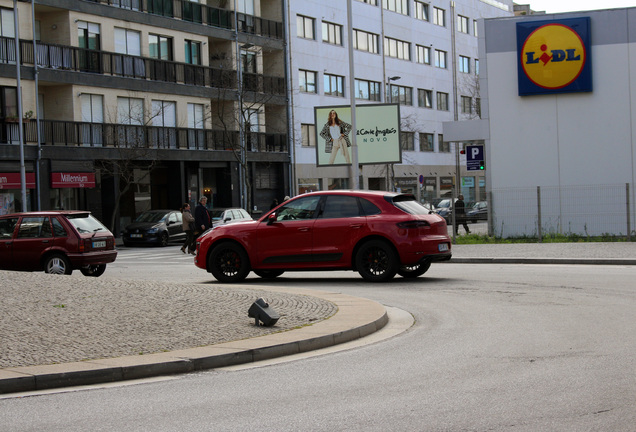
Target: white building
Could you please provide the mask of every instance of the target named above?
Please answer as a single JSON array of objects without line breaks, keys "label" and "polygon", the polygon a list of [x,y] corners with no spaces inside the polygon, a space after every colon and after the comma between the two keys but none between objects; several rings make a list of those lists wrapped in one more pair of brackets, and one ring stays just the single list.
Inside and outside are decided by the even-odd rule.
[{"label": "white building", "polygon": [[356,105],[375,103],[399,103],[401,119],[402,164],[362,165],[360,187],[365,189],[417,191],[419,176],[423,177],[423,200],[450,195],[457,177],[461,178],[462,191],[469,202],[485,196],[484,177],[463,169],[457,173],[456,149],[443,139],[442,122],[479,118],[479,98],[478,77],[480,66],[478,52],[478,20],[487,17],[507,17],[513,14],[512,0],[436,0],[430,1],[408,0],[365,0],[351,1],[352,42],[349,38],[347,1],[287,1],[287,19],[289,26],[290,75],[292,92],[293,156],[296,186],[295,193],[317,190],[354,187],[351,166],[316,167],[316,127],[313,107],[351,104],[349,50],[353,48]]},{"label": "white building", "polygon": [[[632,36],[636,30],[636,8],[607,10],[485,20],[480,37],[482,121],[447,124],[444,131],[450,141],[484,138],[485,142],[487,190],[491,204],[491,226],[493,233],[504,237],[555,233],[587,235],[623,235],[634,230],[636,157],[636,41]],[[520,95],[520,81],[533,74],[528,64],[536,61],[540,52],[523,52],[540,30],[525,38],[524,28],[540,27],[542,32],[551,32],[555,27],[575,25],[588,17],[590,41],[589,47],[566,46],[550,33],[543,34],[538,49],[555,56],[554,63],[538,64],[545,70],[559,63],[559,51],[568,58],[585,60],[591,69],[591,87],[578,92],[574,86],[581,75],[570,84],[558,85],[541,82],[542,78],[534,78],[545,87],[558,87],[544,94]],[[553,69],[554,77],[564,76],[566,69]]]}]

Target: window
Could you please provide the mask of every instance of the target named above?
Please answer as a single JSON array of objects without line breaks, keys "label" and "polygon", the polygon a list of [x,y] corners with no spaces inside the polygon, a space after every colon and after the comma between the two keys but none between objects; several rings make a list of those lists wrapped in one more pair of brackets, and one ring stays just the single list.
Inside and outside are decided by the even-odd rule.
[{"label": "window", "polygon": [[432,90],[422,89],[418,89],[418,106],[421,107],[428,108],[432,108],[433,106],[432,100],[433,96],[433,94]]},{"label": "window", "polygon": [[187,103],[187,116],[188,114],[187,123],[187,127],[191,129],[204,129],[204,108],[203,104]]},{"label": "window", "polygon": [[420,144],[420,151],[425,152],[433,152],[434,150],[434,135],[430,133],[421,133],[419,134]]},{"label": "window", "polygon": [[365,51],[376,54],[379,52],[378,39],[378,35],[359,30],[353,29],[353,41],[354,49]]},{"label": "window", "polygon": [[89,94],[83,93],[80,98],[81,106],[81,110],[82,122],[93,123],[103,123],[103,96],[95,94]]},{"label": "window", "polygon": [[448,111],[449,109],[449,93],[437,92],[437,110],[444,111]]},{"label": "window", "polygon": [[384,45],[385,55],[387,56],[405,60],[410,60],[410,43],[387,37],[385,37],[384,41]]},{"label": "window", "polygon": [[472,114],[472,98],[470,97],[465,96],[461,96],[462,112],[464,114]]},{"label": "window", "polygon": [[398,103],[401,105],[412,105],[412,88],[390,84],[390,103]]},{"label": "window", "polygon": [[481,117],[481,99],[479,98],[475,98],[475,113],[480,119]]},{"label": "window", "polygon": [[475,74],[478,75],[479,75],[479,68],[480,64],[479,63],[479,59],[475,59]]},{"label": "window", "polygon": [[320,214],[320,218],[326,219],[329,218],[341,218],[360,217],[360,211],[357,197],[351,196],[342,196],[334,195],[332,196],[327,196],[322,212]]},{"label": "window", "polygon": [[475,20],[473,22],[473,35],[476,37],[478,37],[478,22],[479,21]]},{"label": "window", "polygon": [[384,9],[399,13],[404,15],[408,15],[408,0],[382,0],[383,7]]},{"label": "window", "polygon": [[309,93],[317,93],[316,78],[316,72],[304,70],[299,70],[299,86],[300,92]]},{"label": "window", "polygon": [[315,39],[315,21],[313,18],[307,17],[301,15],[297,15],[297,36],[302,38],[309,39]]},{"label": "window", "polygon": [[457,31],[461,32],[462,33],[469,34],[469,22],[470,22],[469,18],[465,17],[466,16],[457,15]]},{"label": "window", "polygon": [[236,4],[238,9],[238,12],[250,15],[255,15],[254,0],[236,0]]},{"label": "window", "polygon": [[438,140],[439,152],[446,153],[450,153],[450,144],[449,142],[445,142],[443,138],[443,134],[438,134]]},{"label": "window", "polygon": [[0,8],[0,36],[7,38],[15,38],[14,13],[11,9]]},{"label": "window", "polygon": [[245,50],[241,50],[240,53],[241,65],[242,71],[246,73],[250,73],[254,74],[257,73],[257,54],[253,52]]},{"label": "window", "polygon": [[417,63],[424,64],[429,64],[429,66],[431,62],[430,57],[431,50],[430,47],[420,46],[422,45],[416,45],[416,59]]},{"label": "window", "polygon": [[445,10],[440,8],[434,7],[433,16],[433,23],[436,25],[440,26],[445,27]]},{"label": "window", "polygon": [[17,237],[20,238],[47,238],[52,237],[52,231],[49,218],[47,217],[24,217],[21,222]]},{"label": "window", "polygon": [[446,62],[447,54],[445,51],[439,50],[435,50],[435,65],[436,67],[446,69]]},{"label": "window", "polygon": [[173,61],[172,42],[172,38],[167,37],[153,34],[149,34],[149,57],[151,58],[169,61]]},{"label": "window", "polygon": [[355,79],[355,95],[356,99],[366,100],[373,101],[381,101],[380,87],[380,83],[371,81]]},{"label": "window", "polygon": [[356,0],[358,1],[369,4],[375,6],[377,6],[377,0]]},{"label": "window", "polygon": [[470,73],[470,58],[465,56],[460,55],[459,58],[459,71],[462,73]]},{"label": "window", "polygon": [[189,64],[197,65],[201,65],[201,42],[189,40],[185,40],[185,62]]},{"label": "window", "polygon": [[324,42],[336,45],[342,45],[342,27],[341,25],[325,22],[323,20],[322,27],[322,38],[323,42]]},{"label": "window", "polygon": [[400,141],[401,149],[405,151],[413,151],[415,150],[414,145],[414,132],[401,132],[400,135]]},{"label": "window", "polygon": [[415,15],[416,19],[417,19],[425,21],[429,21],[429,5],[426,3],[416,0],[415,1]]},{"label": "window", "polygon": [[17,118],[18,114],[17,103],[17,87],[0,87],[0,118]]},{"label": "window", "polygon": [[163,0],[149,0],[147,6],[148,12],[152,14],[173,17],[173,2],[167,2]]},{"label": "window", "polygon": [[152,100],[152,113],[151,124],[155,127],[151,129],[151,144],[153,147],[164,148],[176,148],[176,103],[171,101]]},{"label": "window", "polygon": [[144,124],[143,105],[143,99],[136,98],[118,97],[117,102],[117,121],[119,124],[136,125],[140,125]]},{"label": "window", "polygon": [[302,147],[316,147],[316,128],[314,124],[301,124],[301,135]]},{"label": "window", "polygon": [[344,77],[324,73],[324,94],[334,96],[340,97],[344,97]]},{"label": "window", "polygon": [[126,54],[134,56],[141,56],[141,32],[120,28],[114,28],[115,46],[115,52],[121,54]]}]

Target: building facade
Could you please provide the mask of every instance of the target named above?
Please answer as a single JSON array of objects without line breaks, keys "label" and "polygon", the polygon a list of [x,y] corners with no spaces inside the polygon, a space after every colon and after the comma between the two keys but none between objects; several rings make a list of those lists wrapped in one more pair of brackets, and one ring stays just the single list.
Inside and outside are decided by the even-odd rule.
[{"label": "building facade", "polygon": [[[293,156],[296,184],[295,193],[336,188],[351,188],[355,186],[351,166],[317,166],[316,141],[323,124],[314,119],[314,107],[350,105],[351,97],[350,79],[353,71],[355,104],[399,103],[402,163],[361,165],[359,186],[364,189],[393,190],[420,194],[422,201],[433,202],[437,198],[451,196],[455,184],[461,183],[460,189],[470,202],[485,197],[485,178],[482,172],[466,171],[465,164],[460,164],[460,150],[469,142],[462,142],[455,146],[444,139],[442,127],[444,122],[479,118],[480,108],[478,37],[478,21],[486,17],[506,17],[514,15],[512,1],[478,0],[359,0],[332,2],[307,0],[287,2],[287,21],[289,25],[290,69],[293,128],[292,134]],[[350,67],[349,50],[353,53],[353,68]],[[350,4],[351,27],[348,21]]]},{"label": "building facade", "polygon": [[283,0],[232,0],[200,1],[170,0],[45,0],[23,1],[0,0],[0,194],[3,212],[39,209],[88,209],[115,231],[143,210],[180,207],[185,201],[194,204],[205,194],[210,207],[242,206],[257,214],[290,191],[290,169],[284,11]]}]

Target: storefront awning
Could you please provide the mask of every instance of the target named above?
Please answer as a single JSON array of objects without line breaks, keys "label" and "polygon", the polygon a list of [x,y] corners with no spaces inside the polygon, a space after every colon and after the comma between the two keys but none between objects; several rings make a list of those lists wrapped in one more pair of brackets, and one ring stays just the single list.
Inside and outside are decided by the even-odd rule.
[{"label": "storefront awning", "polygon": [[[21,189],[21,173],[0,173],[0,190],[5,189]],[[35,173],[25,173],[26,187],[28,189],[35,189]]]},{"label": "storefront awning", "polygon": [[51,173],[51,188],[95,188],[95,173],[55,173]]}]

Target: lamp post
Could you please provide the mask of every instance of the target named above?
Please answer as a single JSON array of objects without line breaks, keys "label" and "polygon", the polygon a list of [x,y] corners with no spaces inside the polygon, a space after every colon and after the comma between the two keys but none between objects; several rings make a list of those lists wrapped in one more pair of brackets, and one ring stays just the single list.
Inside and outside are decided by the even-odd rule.
[{"label": "lamp post", "polygon": [[[390,87],[392,81],[396,81],[401,79],[401,76],[392,76],[388,78],[386,85],[386,92],[387,94],[385,98],[389,103],[393,103],[392,92]],[[392,164],[386,164],[387,178],[387,187],[390,183],[391,187],[390,186],[391,191],[395,191],[395,186],[393,181],[393,176],[391,175],[392,171]]]},{"label": "lamp post", "polygon": [[390,86],[391,86],[391,81],[396,81],[402,78],[400,77],[402,76],[391,76],[393,77],[389,77],[387,82],[386,85],[387,95],[387,99],[389,99],[389,103],[391,103],[393,102],[392,98],[392,94]]}]

